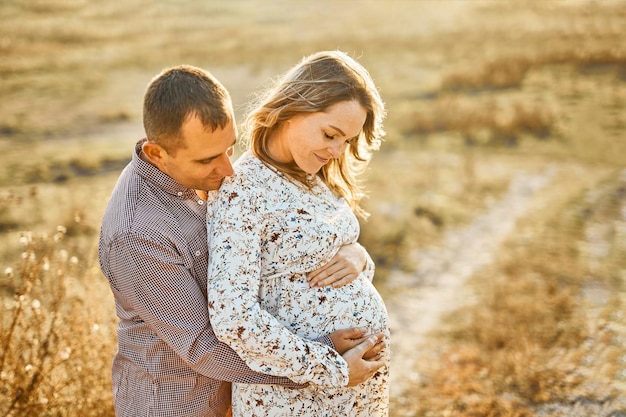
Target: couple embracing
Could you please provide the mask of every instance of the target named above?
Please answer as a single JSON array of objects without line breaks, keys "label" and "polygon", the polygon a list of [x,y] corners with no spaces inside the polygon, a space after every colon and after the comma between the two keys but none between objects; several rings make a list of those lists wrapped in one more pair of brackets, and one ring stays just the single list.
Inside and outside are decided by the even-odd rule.
[{"label": "couple embracing", "polygon": [[103,218],[99,249],[100,265],[113,291],[118,319],[118,351],[113,362],[113,387],[116,416],[266,416],[384,416],[388,415],[389,333],[385,304],[372,284],[374,265],[364,248],[357,243],[360,227],[356,216],[367,216],[359,203],[363,192],[356,177],[378,147],[383,135],[384,105],[367,70],[343,52],[327,51],[307,56],[283,76],[252,109],[246,120],[247,151],[231,166],[237,131],[229,93],[209,72],[188,65],[167,69],[152,80],[144,97],[144,125],[146,138],[137,143],[132,160],[119,177]]}]

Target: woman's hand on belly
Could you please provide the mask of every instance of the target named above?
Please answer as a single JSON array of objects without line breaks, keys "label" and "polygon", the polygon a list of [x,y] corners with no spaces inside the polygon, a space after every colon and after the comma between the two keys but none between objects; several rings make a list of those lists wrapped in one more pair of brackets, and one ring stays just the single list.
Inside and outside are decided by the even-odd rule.
[{"label": "woman's hand on belly", "polygon": [[354,243],[341,246],[339,250],[329,262],[321,267],[307,274],[307,278],[310,287],[321,287],[331,285],[335,288],[344,286],[355,280],[364,269],[367,258],[367,254],[364,248],[358,243]]},{"label": "woman's hand on belly", "polygon": [[[370,335],[367,328],[359,327],[355,327],[346,329],[337,330],[329,334],[334,346],[335,350],[341,355],[365,341]],[[368,360],[378,360],[382,355],[383,350],[387,347],[383,337],[383,333],[379,333],[375,335],[378,339],[377,343],[363,355],[363,359]]]}]

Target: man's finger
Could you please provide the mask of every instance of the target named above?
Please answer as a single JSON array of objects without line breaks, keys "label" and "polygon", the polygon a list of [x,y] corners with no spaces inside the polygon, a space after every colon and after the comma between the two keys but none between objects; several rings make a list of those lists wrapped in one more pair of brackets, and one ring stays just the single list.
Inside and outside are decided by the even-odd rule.
[{"label": "man's finger", "polygon": [[347,350],[351,349],[355,347],[359,344],[364,341],[369,331],[367,327],[361,326],[363,327],[355,327],[337,330],[333,331],[330,335],[331,339],[340,353],[343,354]]},{"label": "man's finger", "polygon": [[365,337],[369,330],[367,327],[353,327],[334,331],[334,334],[338,334],[341,337],[347,339],[360,339]]}]

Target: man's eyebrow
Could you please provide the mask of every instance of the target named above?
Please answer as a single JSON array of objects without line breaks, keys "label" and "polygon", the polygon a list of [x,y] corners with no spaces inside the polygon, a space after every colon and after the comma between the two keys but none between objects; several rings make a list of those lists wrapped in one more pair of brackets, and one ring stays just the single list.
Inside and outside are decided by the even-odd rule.
[{"label": "man's eyebrow", "polygon": [[[220,154],[215,155],[200,159],[195,160],[195,162],[206,163],[204,162],[209,162],[212,160],[217,158],[223,154],[224,153],[220,153]],[[231,148],[236,144],[237,140],[235,139],[227,150]]]}]

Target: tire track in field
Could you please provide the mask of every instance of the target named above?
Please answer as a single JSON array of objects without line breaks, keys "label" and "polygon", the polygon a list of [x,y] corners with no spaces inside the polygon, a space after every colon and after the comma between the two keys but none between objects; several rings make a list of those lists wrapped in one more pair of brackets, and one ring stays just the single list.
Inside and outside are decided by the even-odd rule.
[{"label": "tire track in field", "polygon": [[543,173],[535,175],[520,172],[513,178],[505,195],[486,212],[478,216],[468,225],[460,229],[450,231],[445,235],[443,243],[440,247],[423,249],[415,253],[418,266],[417,270],[410,274],[395,272],[390,275],[386,288],[390,290],[386,300],[392,330],[391,361],[391,397],[397,399],[402,397],[411,386],[419,382],[419,375],[415,374],[416,358],[428,332],[434,330],[443,314],[465,304],[471,295],[463,287],[468,278],[491,262],[501,243],[514,228],[516,221],[527,213],[534,197],[551,179],[555,173],[555,169],[550,169]]}]

